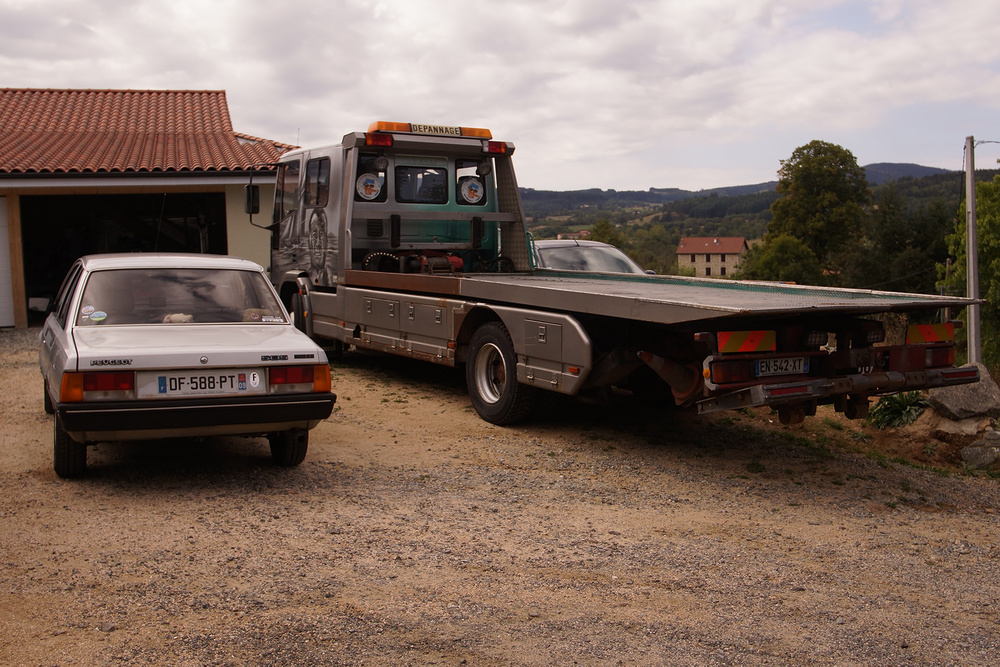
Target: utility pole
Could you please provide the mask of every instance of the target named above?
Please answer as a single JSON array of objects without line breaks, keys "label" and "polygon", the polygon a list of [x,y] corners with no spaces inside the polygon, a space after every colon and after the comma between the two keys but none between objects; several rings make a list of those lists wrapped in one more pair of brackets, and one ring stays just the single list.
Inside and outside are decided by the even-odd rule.
[{"label": "utility pole", "polygon": [[[967,296],[974,299],[979,300],[979,279],[976,204],[975,161],[974,155],[975,147],[974,137],[969,135],[966,139],[966,180],[967,246],[966,250],[967,266]],[[981,363],[981,338],[980,311],[978,303],[968,306],[968,363]]]}]

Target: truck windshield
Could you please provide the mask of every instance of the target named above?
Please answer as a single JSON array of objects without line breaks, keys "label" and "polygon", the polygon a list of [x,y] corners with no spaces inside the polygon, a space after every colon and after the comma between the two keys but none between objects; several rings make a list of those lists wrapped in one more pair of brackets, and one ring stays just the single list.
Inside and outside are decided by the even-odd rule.
[{"label": "truck windshield", "polygon": [[448,178],[446,169],[437,167],[397,166],[395,170],[395,196],[397,202],[412,203],[448,204]]}]

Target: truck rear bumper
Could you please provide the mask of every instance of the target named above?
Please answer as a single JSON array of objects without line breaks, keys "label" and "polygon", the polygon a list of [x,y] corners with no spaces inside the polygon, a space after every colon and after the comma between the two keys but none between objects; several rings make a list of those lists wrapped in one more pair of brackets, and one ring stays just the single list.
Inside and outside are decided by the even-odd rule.
[{"label": "truck rear bumper", "polygon": [[767,384],[757,385],[706,399],[697,402],[698,414],[760,406],[778,406],[816,401],[823,402],[836,396],[854,394],[868,395],[947,386],[979,382],[979,369],[973,365],[957,368],[946,368],[903,373],[894,371],[862,373],[832,378],[823,378],[779,384]]}]

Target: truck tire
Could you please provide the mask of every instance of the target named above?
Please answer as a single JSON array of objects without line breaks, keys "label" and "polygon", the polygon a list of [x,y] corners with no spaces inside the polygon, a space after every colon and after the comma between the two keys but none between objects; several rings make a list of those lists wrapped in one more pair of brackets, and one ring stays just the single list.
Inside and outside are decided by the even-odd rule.
[{"label": "truck tire", "polygon": [[291,298],[290,310],[293,316],[295,327],[304,333],[306,333],[305,313],[303,305],[303,300],[301,295],[299,292],[295,292]]},{"label": "truck tire", "polygon": [[58,414],[54,415],[54,433],[53,437],[54,451],[53,465],[56,473],[59,477],[69,479],[80,477],[86,472],[87,443],[78,442],[72,439],[66,431]]},{"label": "truck tire", "polygon": [[278,466],[291,467],[299,465],[304,459],[307,453],[308,445],[308,429],[293,428],[285,431],[269,434],[268,437],[272,459]]},{"label": "truck tire", "polygon": [[538,389],[516,382],[516,355],[510,334],[500,322],[489,322],[480,326],[474,333],[470,341],[466,373],[467,388],[474,407],[481,418],[488,422],[499,425],[507,425],[517,423],[528,417],[532,410],[538,395]]}]

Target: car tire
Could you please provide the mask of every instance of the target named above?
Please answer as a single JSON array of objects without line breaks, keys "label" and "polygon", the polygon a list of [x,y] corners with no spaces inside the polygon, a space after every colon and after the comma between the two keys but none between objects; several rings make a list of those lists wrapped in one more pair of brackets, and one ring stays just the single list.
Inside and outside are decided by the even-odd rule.
[{"label": "car tire", "polygon": [[470,341],[466,366],[466,384],[474,408],[481,418],[488,422],[499,425],[507,425],[521,422],[529,416],[538,397],[538,389],[518,382],[516,374],[516,355],[509,332],[501,322],[486,322],[475,331]]},{"label": "car tire", "polygon": [[43,408],[46,414],[54,414],[54,406],[51,400],[49,392],[49,384],[46,379],[43,384]]},{"label": "car tire", "polygon": [[272,458],[277,465],[288,467],[297,466],[303,461],[307,453],[308,445],[308,430],[297,428],[270,434],[268,436]]},{"label": "car tire", "polygon": [[61,419],[57,413],[54,417],[54,433],[53,437],[54,451],[53,465],[56,473],[61,478],[70,479],[80,477],[86,472],[87,444],[72,439],[66,431]]}]

